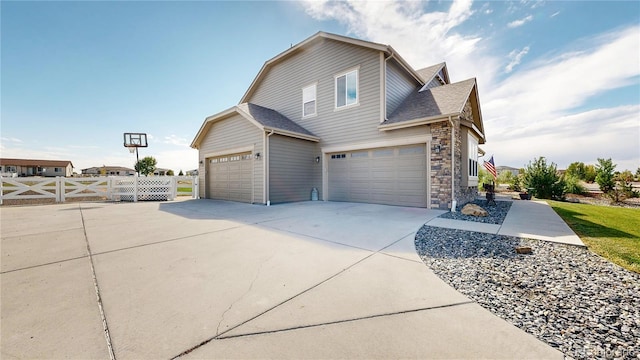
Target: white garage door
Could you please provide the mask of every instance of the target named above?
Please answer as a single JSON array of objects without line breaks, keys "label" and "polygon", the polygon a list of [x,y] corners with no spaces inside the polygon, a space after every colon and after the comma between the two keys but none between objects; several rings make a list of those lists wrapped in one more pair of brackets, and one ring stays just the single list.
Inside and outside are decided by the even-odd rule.
[{"label": "white garage door", "polygon": [[252,202],[252,173],[253,163],[251,153],[241,153],[209,158],[208,161],[209,166],[208,171],[208,197],[214,199],[245,202]]},{"label": "white garage door", "polygon": [[328,183],[329,201],[343,201],[421,207],[427,207],[427,199],[426,144],[389,148],[380,148],[328,154]]}]

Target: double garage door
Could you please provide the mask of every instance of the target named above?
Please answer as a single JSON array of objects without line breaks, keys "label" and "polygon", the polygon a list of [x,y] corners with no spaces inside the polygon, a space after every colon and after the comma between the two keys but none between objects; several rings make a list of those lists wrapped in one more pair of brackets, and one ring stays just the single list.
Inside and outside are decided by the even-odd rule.
[{"label": "double garage door", "polygon": [[338,201],[360,202],[406,206],[427,207],[427,189],[426,144],[408,146],[370,149],[328,154],[328,184],[329,200]]},{"label": "double garage door", "polygon": [[208,197],[214,199],[244,202],[252,202],[253,172],[253,167],[252,154],[248,152],[208,158],[208,163],[209,167],[207,172],[208,176],[207,179]]}]

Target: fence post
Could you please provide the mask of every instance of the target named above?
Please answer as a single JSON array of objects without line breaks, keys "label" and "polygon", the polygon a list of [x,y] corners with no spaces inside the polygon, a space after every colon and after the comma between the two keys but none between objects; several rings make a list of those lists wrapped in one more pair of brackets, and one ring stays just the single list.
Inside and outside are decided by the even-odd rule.
[{"label": "fence post", "polygon": [[134,179],[134,190],[133,201],[136,202],[137,202],[138,198],[138,189],[139,179],[140,179],[137,174]]},{"label": "fence post", "polygon": [[177,187],[178,183],[175,176],[172,176],[171,179],[171,199],[169,200],[175,200],[177,192]]},{"label": "fence post", "polygon": [[56,179],[57,184],[56,189],[57,194],[56,199],[59,203],[65,202],[65,187],[66,183],[65,179],[58,176]]},{"label": "fence post", "polygon": [[199,178],[198,176],[194,176],[193,178],[192,185],[192,195],[194,199],[199,199]]}]

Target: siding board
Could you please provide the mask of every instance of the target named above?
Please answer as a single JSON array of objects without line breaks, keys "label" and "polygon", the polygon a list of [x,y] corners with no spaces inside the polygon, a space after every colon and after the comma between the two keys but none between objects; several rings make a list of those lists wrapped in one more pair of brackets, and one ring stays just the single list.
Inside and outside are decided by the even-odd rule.
[{"label": "siding board", "polygon": [[315,162],[314,158],[321,155],[317,143],[278,135],[272,135],[269,139],[269,196],[271,203],[276,203],[311,200],[311,191],[314,187],[321,191],[321,176],[322,164]]},{"label": "siding board", "polygon": [[[380,69],[381,63],[378,51],[328,39],[322,39],[315,44],[271,66],[251,96],[246,101],[276,110],[321,138],[320,146],[345,145],[387,139],[391,140],[414,135],[423,135],[424,127],[381,132],[377,128],[380,123]],[[339,110],[335,110],[335,89],[334,76],[358,66],[358,105]],[[317,83],[317,115],[302,119],[302,88],[312,83]]]},{"label": "siding board", "polygon": [[402,102],[411,92],[419,90],[419,84],[414,79],[407,75],[405,71],[399,67],[396,61],[387,61],[386,70],[386,115],[389,116]]}]

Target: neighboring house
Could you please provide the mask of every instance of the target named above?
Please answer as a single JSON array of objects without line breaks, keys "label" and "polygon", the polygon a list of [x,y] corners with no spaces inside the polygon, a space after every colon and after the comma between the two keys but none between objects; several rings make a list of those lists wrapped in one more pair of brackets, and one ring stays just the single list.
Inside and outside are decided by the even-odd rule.
[{"label": "neighboring house", "polygon": [[171,169],[157,168],[156,168],[153,173],[153,175],[158,176],[163,176],[167,175],[167,174],[170,170]]},{"label": "neighboring house", "polygon": [[320,200],[360,202],[445,209],[471,200],[477,196],[478,145],[486,142],[475,78],[451,84],[445,62],[416,71],[390,46],[327,33],[319,32],[266,62],[238,104],[217,114],[207,117],[190,145],[199,151],[200,193],[209,198],[264,204],[310,200],[315,188]]},{"label": "neighboring house", "polygon": [[508,172],[507,171],[512,173],[512,175],[517,177],[519,174],[519,170],[520,169],[507,166],[497,166],[496,169],[498,176],[504,172]]},{"label": "neighboring house", "polygon": [[197,176],[198,174],[198,169],[193,169],[195,170],[190,170],[186,171],[186,176]]},{"label": "neighboring house", "polygon": [[82,175],[89,176],[128,176],[135,175],[135,170],[133,169],[120,166],[103,166],[99,167],[94,167],[82,169]]},{"label": "neighboring house", "polygon": [[18,159],[0,158],[0,173],[9,175],[10,176],[16,176],[12,174],[17,174],[17,176],[42,176],[51,177],[58,176],[69,177],[73,175],[73,165],[71,161],[61,160],[45,160],[23,159]]}]

